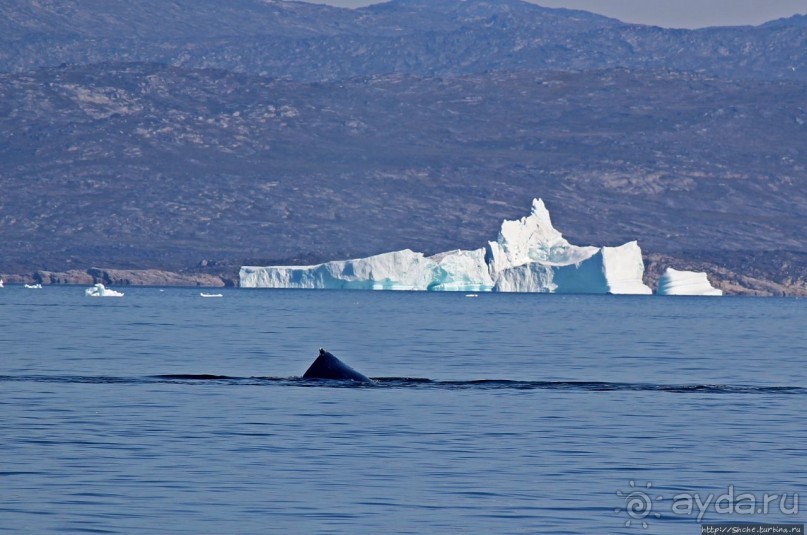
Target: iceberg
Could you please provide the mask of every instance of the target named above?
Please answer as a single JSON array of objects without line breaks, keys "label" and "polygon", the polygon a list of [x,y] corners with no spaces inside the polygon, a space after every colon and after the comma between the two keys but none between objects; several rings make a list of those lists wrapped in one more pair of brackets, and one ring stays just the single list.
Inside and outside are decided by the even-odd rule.
[{"label": "iceberg", "polygon": [[703,272],[681,271],[671,268],[667,268],[659,280],[657,290],[657,295],[696,296],[723,296],[722,290],[714,288],[709,282],[707,274]]},{"label": "iceberg", "polygon": [[426,290],[436,276],[437,264],[423,255],[407,249],[400,251],[380,254],[366,258],[340,261],[333,261],[318,265],[300,266],[241,267],[239,277],[241,287],[291,288],[313,289],[317,288],[340,289],[407,290]]},{"label": "iceberg", "polygon": [[93,286],[93,287],[85,289],[85,295],[93,297],[123,297],[125,293],[119,292],[111,289],[105,288],[104,284],[98,283]]},{"label": "iceberg", "polygon": [[503,222],[497,239],[476,250],[453,250],[427,257],[423,254],[408,249],[359,259],[336,261],[306,266],[242,266],[239,275],[240,286],[250,288],[302,288],[488,292],[592,293],[597,294],[652,294],[652,290],[642,283],[644,268],[640,247],[635,241],[616,247],[577,246],[570,244],[552,224],[548,210],[542,200],[534,199],[530,214],[518,220]]}]

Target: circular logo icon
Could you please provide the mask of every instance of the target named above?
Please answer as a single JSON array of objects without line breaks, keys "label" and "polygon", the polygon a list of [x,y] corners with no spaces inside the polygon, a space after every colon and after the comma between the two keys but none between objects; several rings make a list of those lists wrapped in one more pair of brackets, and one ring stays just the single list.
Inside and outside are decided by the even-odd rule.
[{"label": "circular logo icon", "polygon": [[[635,481],[629,481],[631,489],[625,492],[620,490],[616,492],[617,496],[624,498],[624,507],[614,509],[615,513],[627,513],[628,519],[624,526],[629,527],[636,523],[646,529],[649,525],[646,519],[651,515],[656,518],[661,518],[660,513],[653,511],[654,501],[660,501],[664,498],[660,496],[653,498],[643,489],[636,488]],[[653,485],[648,482],[644,487],[649,491]]]}]

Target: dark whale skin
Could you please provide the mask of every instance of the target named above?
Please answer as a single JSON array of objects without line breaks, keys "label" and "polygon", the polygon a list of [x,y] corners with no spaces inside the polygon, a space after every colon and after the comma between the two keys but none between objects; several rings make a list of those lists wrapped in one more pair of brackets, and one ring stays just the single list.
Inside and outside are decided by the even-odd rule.
[{"label": "dark whale skin", "polygon": [[331,353],[321,348],[319,355],[303,375],[303,379],[308,379],[349,380],[370,384],[374,382],[369,378],[347,365],[341,361]]}]

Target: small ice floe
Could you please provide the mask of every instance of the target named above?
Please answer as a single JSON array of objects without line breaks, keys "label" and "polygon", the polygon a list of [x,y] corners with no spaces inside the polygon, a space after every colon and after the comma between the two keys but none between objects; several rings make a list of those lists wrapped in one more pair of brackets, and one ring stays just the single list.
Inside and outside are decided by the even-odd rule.
[{"label": "small ice floe", "polygon": [[27,284],[24,284],[24,287],[28,289],[42,289],[42,285],[38,283],[36,284],[31,285]]},{"label": "small ice floe", "polygon": [[123,297],[125,293],[119,292],[111,289],[105,288],[104,284],[98,283],[93,286],[93,287],[85,289],[85,295],[95,297]]},{"label": "small ice floe", "polygon": [[214,294],[210,293],[206,293],[202,292],[201,294],[200,292],[200,296],[204,298],[218,298],[223,297],[223,294],[219,293]]},{"label": "small ice floe", "polygon": [[657,295],[698,296],[723,296],[722,290],[713,287],[708,280],[707,274],[703,272],[681,271],[668,267],[659,280],[658,284]]}]

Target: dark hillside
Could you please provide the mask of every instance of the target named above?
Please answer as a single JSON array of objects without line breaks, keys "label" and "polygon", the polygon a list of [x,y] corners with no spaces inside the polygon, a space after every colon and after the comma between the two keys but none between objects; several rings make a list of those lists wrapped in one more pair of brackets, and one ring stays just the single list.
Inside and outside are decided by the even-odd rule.
[{"label": "dark hillside", "polygon": [[399,0],[354,10],[295,2],[248,0],[225,2],[214,0],[141,0],[135,4],[122,0],[50,0],[33,3],[27,0],[6,0],[0,7],[0,71],[24,71],[40,67],[108,62],[157,62],[193,68],[214,68],[308,81],[329,80],[396,73],[423,76],[450,76],[514,70],[583,70],[622,67],[632,69],[667,69],[698,72],[724,78],[807,79],[807,28],[799,16],[756,27],[712,28],[694,31],[674,30],[625,23],[584,12],[546,8],[517,0],[491,2],[450,0],[419,1]]},{"label": "dark hillside", "polygon": [[[430,253],[448,249],[478,247],[496,236],[501,220],[523,217],[533,197],[544,197],[558,226],[574,244],[614,244],[638,238],[655,272],[665,264],[706,269],[732,289],[806,293],[807,213],[807,28],[801,15],[758,26],[684,31],[629,24],[579,11],[549,9],[521,1],[399,0],[355,10],[276,0],[144,0],[135,4],[118,0],[6,0],[0,12],[0,274],[77,270],[86,278],[88,268],[194,270],[233,277],[241,263],[309,262],[410,248]],[[70,276],[49,275],[42,280],[69,281]]]}]

